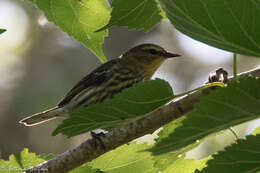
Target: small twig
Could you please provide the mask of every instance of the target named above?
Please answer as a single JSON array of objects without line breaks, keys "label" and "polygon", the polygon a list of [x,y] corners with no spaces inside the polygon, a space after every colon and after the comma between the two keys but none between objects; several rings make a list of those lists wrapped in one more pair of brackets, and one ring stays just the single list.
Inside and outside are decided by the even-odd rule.
[{"label": "small twig", "polygon": [[[193,109],[193,105],[199,101],[200,97],[209,93],[209,91],[215,88],[206,88],[186,95],[155,111],[151,113],[145,117],[119,128],[114,129],[101,138],[106,148],[102,147],[98,142],[96,145],[94,139],[89,139],[84,142],[77,147],[65,152],[58,156],[35,167],[34,167],[24,172],[29,173],[65,173],[83,164],[83,163],[91,161],[101,155],[113,149],[129,142],[146,134],[150,134],[159,128],[168,123],[186,114]],[[258,77],[260,77],[260,68],[243,73],[239,74],[238,77],[243,77],[251,75]],[[229,81],[233,80],[231,77]]]}]

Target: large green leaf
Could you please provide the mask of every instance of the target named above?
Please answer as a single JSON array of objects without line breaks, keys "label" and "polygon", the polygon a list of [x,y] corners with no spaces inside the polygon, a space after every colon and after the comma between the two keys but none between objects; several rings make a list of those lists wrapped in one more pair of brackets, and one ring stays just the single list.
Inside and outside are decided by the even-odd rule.
[{"label": "large green leaf", "polygon": [[30,0],[38,6],[45,14],[49,21],[51,21],[61,28],[65,32],[88,47],[93,53],[95,53],[102,62],[105,62],[106,60],[102,50],[102,45],[104,41],[104,37],[108,35],[108,30],[100,32],[93,32],[101,27],[107,24],[110,17],[110,9],[106,0]]},{"label": "large green leaf", "polygon": [[163,19],[163,14],[159,5],[160,4],[157,4],[156,0],[133,0],[129,1],[121,0],[114,0],[112,4],[113,9],[111,14],[111,18],[108,24],[102,28],[97,31],[100,31],[106,29],[112,26],[126,26],[130,29],[137,29],[135,30],[144,29],[145,32],[146,31],[150,30],[153,26]]},{"label": "large green leaf", "polygon": [[4,33],[6,30],[7,29],[0,29],[0,34]]},{"label": "large green leaf", "polygon": [[209,160],[206,164],[208,165],[201,171],[196,171],[199,173],[219,173],[221,169],[221,173],[254,173],[258,171],[260,171],[260,146],[259,148],[260,140],[260,135],[255,136],[251,135],[246,137],[246,139],[239,139],[236,144],[226,147],[224,151],[220,151],[220,152],[214,155],[212,160]]},{"label": "large green leaf", "polygon": [[250,78],[240,79],[240,83],[229,83],[227,88],[220,88],[213,91],[209,94],[200,98],[200,102],[194,106],[194,110],[186,115],[186,118],[182,122],[182,126],[176,127],[178,128],[173,128],[172,133],[168,133],[168,137],[165,137],[161,140],[159,140],[155,147],[151,150],[156,154],[159,154],[179,149],[195,142],[210,134],[244,122],[258,118],[260,115],[260,94],[259,90],[260,86],[260,79]]},{"label": "large green leaf", "polygon": [[159,0],[167,16],[172,23],[178,30],[191,37],[210,45],[229,51],[252,56],[260,56],[260,24],[259,20],[260,16],[260,0],[187,0]]},{"label": "large green leaf", "polygon": [[156,80],[152,80],[136,84],[132,87],[125,89],[120,93],[116,95],[113,99],[110,99],[100,104],[96,104],[81,108],[72,113],[69,118],[64,120],[61,125],[59,125],[53,133],[53,135],[57,135],[59,132],[69,137],[77,135],[99,128],[108,128],[117,126],[123,123],[127,123],[133,121],[150,112],[156,109],[170,101],[173,97],[173,93],[171,88],[169,84],[165,81],[158,79]]}]

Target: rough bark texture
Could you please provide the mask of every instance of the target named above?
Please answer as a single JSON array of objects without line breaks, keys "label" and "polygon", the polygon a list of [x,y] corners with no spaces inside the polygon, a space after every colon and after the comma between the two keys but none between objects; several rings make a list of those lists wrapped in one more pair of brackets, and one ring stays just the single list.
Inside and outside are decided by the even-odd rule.
[{"label": "rough bark texture", "polygon": [[[26,171],[26,173],[48,173],[64,173],[83,164],[83,163],[88,162],[107,152],[144,135],[152,133],[159,128],[168,123],[184,115],[193,109],[193,105],[198,102],[202,95],[206,95],[215,88],[207,88],[189,94],[175,100],[169,104],[151,113],[147,116],[127,125],[120,128],[117,128],[111,131],[101,138],[104,143],[105,149],[102,144],[98,143],[97,142],[95,146],[95,142],[93,139],[89,139],[84,142],[77,147],[63,153],[52,159],[41,164]],[[258,77],[260,77],[260,68],[258,68],[238,75],[239,77],[243,77],[251,75]],[[229,80],[233,80],[232,76]]]}]

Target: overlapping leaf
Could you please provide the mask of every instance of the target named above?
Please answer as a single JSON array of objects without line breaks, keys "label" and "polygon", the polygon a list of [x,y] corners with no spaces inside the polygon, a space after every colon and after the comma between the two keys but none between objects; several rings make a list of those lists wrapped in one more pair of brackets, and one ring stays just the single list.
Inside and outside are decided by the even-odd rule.
[{"label": "overlapping leaf", "polygon": [[149,30],[160,21],[163,19],[164,14],[161,10],[159,4],[157,4],[156,0],[133,0],[129,1],[121,0],[114,0],[112,4],[113,8],[111,15],[111,18],[108,24],[102,28],[97,31],[100,31],[106,29],[112,26],[126,26],[130,29],[134,29],[138,30],[143,28],[145,32]]},{"label": "overlapping leaf", "polygon": [[51,21],[61,28],[65,32],[88,47],[93,53],[97,55],[99,59],[103,62],[107,61],[102,50],[102,45],[104,41],[104,37],[108,35],[108,31],[94,32],[101,27],[107,24],[110,17],[110,9],[106,0],[30,0],[38,6],[45,14],[49,21]]},{"label": "overlapping leaf", "polygon": [[128,88],[124,90],[113,98],[108,100],[103,103],[81,108],[72,113],[69,118],[64,120],[57,128],[52,134],[55,135],[61,133],[69,137],[73,136],[99,128],[105,128],[113,127],[136,120],[138,118],[156,109],[170,101],[173,97],[173,93],[171,88],[169,84],[165,81],[157,79],[136,84],[132,87]]},{"label": "overlapping leaf", "polygon": [[226,147],[224,151],[220,151],[220,152],[214,155],[212,160],[209,160],[206,164],[208,165],[202,171],[198,171],[195,173],[217,173],[221,170],[222,173],[229,173],[233,172],[238,173],[252,172],[253,173],[259,171],[260,171],[260,149],[259,145],[260,141],[260,135],[256,135],[256,136],[251,135],[246,137],[246,139],[239,139],[236,144]]},{"label": "overlapping leaf", "polygon": [[4,33],[6,30],[7,29],[0,29],[0,34]]},{"label": "overlapping leaf", "polygon": [[159,0],[168,18],[177,29],[187,35],[195,39],[218,48],[242,54],[260,57],[260,22],[258,22],[260,17],[260,0],[200,0],[196,1],[192,0]]},{"label": "overlapping leaf", "polygon": [[228,87],[224,88],[220,88],[201,98],[199,103],[194,106],[194,110],[186,115],[186,119],[182,120],[182,126],[173,129],[172,133],[169,133],[168,137],[165,137],[161,140],[159,140],[155,147],[151,150],[156,154],[159,154],[179,149],[195,142],[210,134],[244,122],[258,118],[260,115],[260,94],[259,90],[260,86],[260,79],[250,78],[244,78],[246,79],[241,79],[239,83],[229,83]]}]

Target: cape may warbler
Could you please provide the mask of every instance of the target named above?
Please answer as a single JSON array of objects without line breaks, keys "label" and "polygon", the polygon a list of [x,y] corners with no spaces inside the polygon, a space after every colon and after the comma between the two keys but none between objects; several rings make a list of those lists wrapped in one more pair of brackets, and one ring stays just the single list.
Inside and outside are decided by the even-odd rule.
[{"label": "cape may warbler", "polygon": [[23,119],[19,122],[27,126],[31,126],[36,125],[55,118],[69,113],[79,107],[102,102],[107,98],[110,98],[117,93],[121,91],[125,88],[129,87],[138,82],[148,80],[151,78],[154,73],[159,67],[167,58],[180,56],[181,55],[170,53],[168,52],[161,47],[157,45],[151,44],[143,44],[129,50],[118,58],[111,60],[104,64],[100,66],[91,73],[86,76],[73,87],[62,100],[58,103],[56,107],[33,115]]}]

